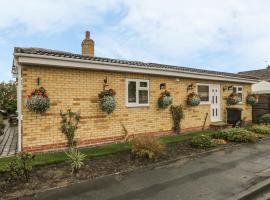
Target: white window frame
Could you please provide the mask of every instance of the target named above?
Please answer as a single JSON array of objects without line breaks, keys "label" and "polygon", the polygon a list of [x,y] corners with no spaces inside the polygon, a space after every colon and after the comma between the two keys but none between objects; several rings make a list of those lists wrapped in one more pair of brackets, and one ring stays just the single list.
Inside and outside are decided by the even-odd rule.
[{"label": "white window frame", "polygon": [[198,83],[196,84],[197,88],[197,94],[199,94],[198,90],[198,86],[208,86],[208,88],[209,100],[207,101],[202,101],[201,100],[200,105],[206,105],[211,104],[210,99],[210,85],[212,84]]},{"label": "white window frame", "polygon": [[[150,100],[150,92],[149,88],[150,88],[149,84],[149,80],[139,79],[126,79],[126,91],[125,89],[126,96],[125,94],[126,98],[126,107],[142,107],[149,106]],[[128,102],[128,83],[131,82],[136,82],[136,101],[137,102],[133,103]],[[140,91],[143,90],[148,91],[148,103],[146,104],[139,104],[139,91]],[[140,82],[147,82],[147,87],[140,87]]]},{"label": "white window frame", "polygon": [[[244,92],[243,89],[244,89],[243,86],[233,86],[233,89],[236,88],[236,94],[241,93],[242,95],[242,101],[239,102],[240,104],[244,102],[243,101],[244,95],[243,96]],[[242,89],[239,93],[239,88],[242,88]]]}]

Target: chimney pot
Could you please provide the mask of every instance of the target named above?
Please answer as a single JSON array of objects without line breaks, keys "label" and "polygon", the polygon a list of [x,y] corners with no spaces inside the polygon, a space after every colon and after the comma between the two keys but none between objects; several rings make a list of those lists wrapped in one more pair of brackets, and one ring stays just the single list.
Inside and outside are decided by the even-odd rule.
[{"label": "chimney pot", "polygon": [[90,31],[86,31],[85,36],[86,39],[90,39]]},{"label": "chimney pot", "polygon": [[83,40],[81,45],[82,49],[82,55],[89,56],[94,56],[94,42],[90,37],[90,31],[86,31],[85,34],[85,39]]}]

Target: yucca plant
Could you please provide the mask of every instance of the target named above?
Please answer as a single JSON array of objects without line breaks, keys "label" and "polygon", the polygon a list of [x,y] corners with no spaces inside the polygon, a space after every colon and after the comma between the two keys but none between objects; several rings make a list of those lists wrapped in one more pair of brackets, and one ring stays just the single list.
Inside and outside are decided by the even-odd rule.
[{"label": "yucca plant", "polygon": [[86,157],[86,155],[80,152],[78,149],[74,148],[70,148],[69,150],[65,152],[68,158],[68,160],[71,166],[71,173],[74,174],[78,173],[79,169],[80,170],[84,163],[84,161]]}]

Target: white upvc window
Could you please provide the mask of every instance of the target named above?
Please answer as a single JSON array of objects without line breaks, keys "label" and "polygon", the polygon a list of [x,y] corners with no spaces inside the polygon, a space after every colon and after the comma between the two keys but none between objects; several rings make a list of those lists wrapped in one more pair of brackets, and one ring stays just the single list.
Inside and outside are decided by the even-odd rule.
[{"label": "white upvc window", "polygon": [[197,94],[200,96],[201,102],[200,104],[210,104],[210,85],[208,84],[198,83],[197,86]]},{"label": "white upvc window", "polygon": [[126,106],[129,107],[150,106],[149,105],[149,80],[133,79],[127,79],[126,82]]},{"label": "white upvc window", "polygon": [[233,86],[233,92],[236,93],[240,100],[240,103],[244,102],[243,101],[243,86]]}]

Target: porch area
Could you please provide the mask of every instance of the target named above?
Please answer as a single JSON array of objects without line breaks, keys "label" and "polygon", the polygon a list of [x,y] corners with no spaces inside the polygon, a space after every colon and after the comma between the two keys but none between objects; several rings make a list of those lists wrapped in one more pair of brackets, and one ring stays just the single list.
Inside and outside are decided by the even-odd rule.
[{"label": "porch area", "polygon": [[0,157],[8,156],[13,155],[17,152],[18,136],[18,127],[16,126],[10,126],[10,125],[6,120],[5,124],[6,124],[4,131],[4,134],[2,135],[0,135]]}]

